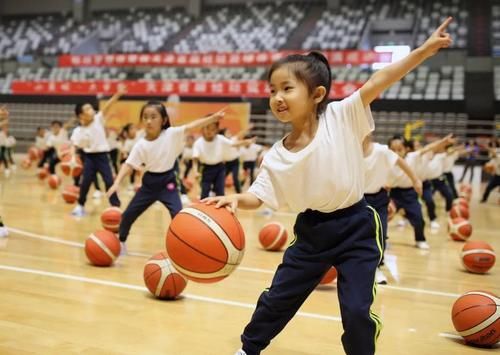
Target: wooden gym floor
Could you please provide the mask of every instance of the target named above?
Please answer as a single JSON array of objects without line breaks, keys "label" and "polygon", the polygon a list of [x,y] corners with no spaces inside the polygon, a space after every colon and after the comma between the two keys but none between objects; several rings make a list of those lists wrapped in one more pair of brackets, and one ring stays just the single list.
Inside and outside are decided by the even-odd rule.
[{"label": "wooden gym floor", "polygon": [[[274,271],[283,256],[281,252],[265,252],[258,247],[257,234],[261,226],[271,220],[283,222],[291,233],[294,215],[282,213],[267,217],[258,212],[239,211],[239,218],[246,232],[246,254],[240,267],[227,280],[214,284],[189,283],[181,299],[174,301],[157,301],[147,293],[142,280],[143,265],[149,256],[164,248],[164,237],[170,219],[162,205],[154,205],[134,225],[128,244],[129,256],[121,257],[112,268],[96,268],[88,264],[82,248],[86,236],[100,227],[99,214],[108,205],[105,199],[93,200],[90,193],[87,208],[91,215],[79,220],[69,215],[73,206],[64,203],[59,191],[51,190],[35,177],[35,168],[27,171],[18,169],[10,178],[0,177],[0,214],[10,229],[10,237],[0,240],[0,354],[231,354],[240,347],[239,335],[252,314],[252,309],[261,291],[270,284]],[[458,255],[463,244],[451,241],[446,232],[446,219],[441,199],[437,198],[440,215],[441,231],[436,234],[425,231],[432,250],[424,251],[413,248],[413,230],[390,225],[390,238],[384,271],[389,278],[389,286],[379,286],[374,309],[385,323],[377,347],[377,354],[479,354],[496,353],[500,348],[482,349],[465,346],[453,329],[450,316],[452,304],[459,295],[467,291],[480,289],[500,294],[500,268],[498,264],[486,275],[475,275],[463,271]],[[343,354],[340,338],[342,333],[336,289],[333,285],[317,289],[304,304],[299,313],[263,353],[272,355]],[[486,205],[478,205],[479,188],[477,184],[474,193],[472,208],[473,239],[488,241],[498,252],[500,248],[500,210],[498,193],[494,193]],[[125,207],[130,195],[124,187],[119,193]]]}]

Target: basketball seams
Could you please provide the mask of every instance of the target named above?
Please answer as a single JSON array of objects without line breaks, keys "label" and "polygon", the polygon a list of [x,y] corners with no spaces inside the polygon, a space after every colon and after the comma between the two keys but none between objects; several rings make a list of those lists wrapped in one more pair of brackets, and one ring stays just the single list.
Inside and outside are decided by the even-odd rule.
[{"label": "basketball seams", "polygon": [[[201,251],[198,249],[194,247],[179,237],[179,235],[172,230],[172,227],[170,227],[169,230],[175,238],[176,238],[181,242],[193,250],[211,260],[214,261],[224,264],[225,262],[205,253],[206,252]],[[194,270],[190,270],[193,271],[194,273]],[[173,259],[172,262],[174,262]]]},{"label": "basketball seams", "polygon": [[[229,239],[229,234],[227,230],[215,219],[213,218],[204,211],[200,209],[196,208],[196,206],[193,206],[186,209],[190,210],[189,209],[191,208],[198,211],[202,213],[211,219],[215,225],[219,226],[221,230],[225,233],[232,245],[236,250],[239,250],[230,237]],[[244,238],[244,233],[240,223],[239,222],[235,217],[231,214],[233,221],[236,225],[238,230],[238,235],[240,244],[243,244]],[[209,228],[211,227],[208,225],[202,220]],[[182,210],[181,213],[183,212]]]},{"label": "basketball seams", "polygon": [[220,226],[218,222],[209,215],[203,211],[196,208],[189,207],[184,209],[179,213],[185,213],[199,219],[208,228],[212,230],[217,237],[221,242],[226,250],[228,259],[226,264],[233,264],[237,265],[241,262],[242,256],[242,250],[240,250],[236,247],[226,231]]},{"label": "basketball seams", "polygon": [[462,252],[462,256],[466,256],[472,254],[477,254],[475,253],[482,254],[486,254],[491,255],[495,257],[496,256],[494,252],[494,251],[487,249],[469,249],[471,250],[463,251]]},{"label": "basketball seams", "polygon": [[229,275],[239,264],[235,264],[225,263],[214,258],[194,248],[183,240],[170,228],[169,230],[175,238],[176,238],[181,242],[202,255],[214,261],[218,262],[223,265],[219,270],[212,272],[208,272],[204,273],[200,271],[191,270],[184,267],[175,262],[175,260],[171,259],[171,263],[178,271],[187,276],[202,279],[209,279],[215,277],[225,277]]},{"label": "basketball seams", "polygon": [[116,257],[111,251],[95,234],[91,234],[89,237],[92,241],[98,245],[105,253],[106,254],[111,258],[112,262],[116,259]]},{"label": "basketball seams", "polygon": [[276,225],[280,228],[279,229],[278,235],[274,240],[266,249],[272,250],[275,246],[281,242],[281,239],[284,234],[285,230],[284,226],[280,223],[274,222],[270,222],[272,223],[269,223],[262,228],[264,228],[269,225]]},{"label": "basketball seams", "polygon": [[[494,313],[479,323],[465,330],[459,332],[460,336],[467,337],[472,336],[482,331],[499,321],[500,321],[500,307],[494,305],[496,309]],[[479,307],[490,306],[492,305],[483,305],[479,306],[471,307],[468,309]]]}]

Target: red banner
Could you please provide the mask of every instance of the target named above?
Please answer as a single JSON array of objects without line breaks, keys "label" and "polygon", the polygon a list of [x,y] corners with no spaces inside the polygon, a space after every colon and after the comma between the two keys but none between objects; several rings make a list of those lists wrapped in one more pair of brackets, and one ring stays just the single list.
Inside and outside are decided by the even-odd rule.
[{"label": "red banner", "polygon": [[[115,93],[119,84],[127,85],[128,96],[167,96],[173,94],[181,96],[210,97],[235,97],[266,98],[270,95],[267,81],[260,80],[254,81],[190,81],[186,80],[170,81],[84,81],[74,82],[66,81],[62,82],[48,81],[15,81],[11,85],[12,94],[46,95],[111,95]],[[342,98],[348,96],[360,87],[364,83],[352,82],[332,82],[332,87],[330,93],[330,98]]]},{"label": "red banner", "polygon": [[[308,53],[304,51],[278,51],[276,52],[261,52],[199,53],[184,54],[174,53],[156,53],[108,54],[86,55],[65,55],[59,56],[58,61],[59,66],[64,67],[103,66],[115,67],[116,66],[174,66],[178,67],[191,66],[258,66],[269,65],[285,56],[294,53]],[[390,63],[392,58],[392,53],[380,53],[373,51],[343,50],[345,51],[323,51],[332,66],[339,65],[353,65],[370,64],[378,62]]]}]

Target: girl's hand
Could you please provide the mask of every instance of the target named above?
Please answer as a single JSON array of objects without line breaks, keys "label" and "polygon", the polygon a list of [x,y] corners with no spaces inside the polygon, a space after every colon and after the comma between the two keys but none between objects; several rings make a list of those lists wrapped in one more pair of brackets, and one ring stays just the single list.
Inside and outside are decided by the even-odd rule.
[{"label": "girl's hand", "polygon": [[449,33],[446,32],[447,27],[452,20],[452,17],[448,17],[436,30],[424,43],[421,47],[426,57],[430,57],[436,54],[439,50],[443,48],[447,48],[451,45],[453,41]]},{"label": "girl's hand", "polygon": [[236,212],[238,205],[238,199],[236,195],[230,195],[226,196],[219,196],[206,198],[200,201],[203,203],[205,203],[208,205],[215,204],[215,207],[218,208],[224,207],[229,211],[234,214]]},{"label": "girl's hand", "polygon": [[106,197],[109,199],[118,189],[118,185],[113,184],[108,190],[106,193]]},{"label": "girl's hand", "polygon": [[423,194],[423,184],[421,180],[420,179],[413,181],[413,186],[419,197],[420,195],[420,198]]}]

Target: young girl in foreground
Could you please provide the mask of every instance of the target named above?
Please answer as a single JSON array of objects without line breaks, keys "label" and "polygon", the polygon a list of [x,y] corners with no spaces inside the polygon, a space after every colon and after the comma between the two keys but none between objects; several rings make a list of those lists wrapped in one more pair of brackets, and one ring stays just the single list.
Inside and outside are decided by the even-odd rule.
[{"label": "young girl in foreground", "polygon": [[268,75],[270,86],[270,108],[279,121],[292,123],[292,132],[274,145],[264,158],[262,169],[247,193],[208,198],[203,201],[218,207],[226,206],[234,212],[237,208],[256,209],[264,203],[275,209],[285,206],[298,213],[294,229],[296,239],[286,251],[269,289],[261,294],[251,320],[241,336],[243,347],[236,354],[258,355],[286,325],[333,264],[339,272],[338,291],[344,332],[342,341],[346,354],[364,355],[375,353],[375,343],[381,328],[380,318],[370,311],[375,292],[374,287],[375,272],[382,254],[382,234],[378,214],[364,201],[364,166],[362,144],[364,138],[375,128],[369,106],[382,92],[440,49],[451,45],[451,39],[445,30],[452,18],[448,18],[425,43],[403,59],[375,73],[358,91],[340,102],[327,103],[331,82],[330,67],[325,57],[317,53],[306,55],[291,55],[273,64]]}]

